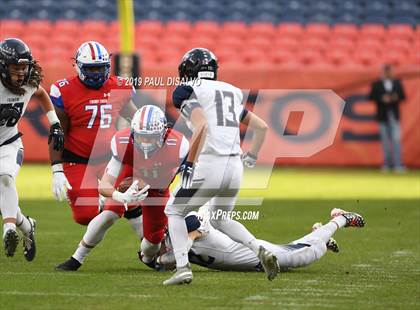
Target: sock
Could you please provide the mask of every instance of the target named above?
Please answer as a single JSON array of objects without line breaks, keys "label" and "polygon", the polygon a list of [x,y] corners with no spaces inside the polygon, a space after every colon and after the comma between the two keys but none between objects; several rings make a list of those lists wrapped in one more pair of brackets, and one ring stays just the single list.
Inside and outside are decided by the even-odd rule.
[{"label": "sock", "polygon": [[142,218],[142,216],[137,216],[139,217],[127,219],[130,225],[136,234],[139,238],[139,240],[142,240],[144,236],[143,235]]},{"label": "sock", "polygon": [[0,175],[0,209],[3,219],[9,218],[16,219],[18,210],[18,196],[14,180],[11,176],[7,175]]},{"label": "sock", "polygon": [[31,225],[27,217],[23,215],[20,208],[18,206],[18,210],[16,220],[16,225],[21,232],[26,235],[28,235],[31,231]]},{"label": "sock", "polygon": [[13,223],[4,223],[3,228],[3,239],[4,237],[4,236],[7,230],[16,230],[16,225]]},{"label": "sock", "polygon": [[[293,243],[308,243],[312,244],[314,240],[318,239],[322,240],[324,244],[328,242],[329,240],[338,229],[339,227],[338,223],[335,222],[335,219],[340,218],[343,218],[345,221],[345,217],[339,216],[328,223],[315,230],[312,232],[297,240],[293,241]],[[342,224],[340,219],[340,224]],[[344,226],[345,222],[343,225]]]},{"label": "sock", "polygon": [[81,243],[79,243],[79,245],[77,249],[73,255],[71,256],[78,261],[79,261],[79,263],[83,264],[84,260],[93,248],[94,247],[88,248],[90,247],[86,247]]},{"label": "sock", "polygon": [[[73,257],[81,263],[83,263],[84,259],[95,246],[100,243],[108,229],[119,219],[119,216],[115,213],[111,211],[105,210],[92,219],[88,226],[85,234],[79,246],[73,255]],[[86,246],[81,243],[84,242]]]},{"label": "sock", "polygon": [[259,244],[255,237],[245,228],[245,226],[238,222],[230,219],[220,221],[212,221],[212,226],[217,229],[229,236],[233,240],[246,246],[252,250],[257,255],[259,251]]},{"label": "sock", "polygon": [[173,248],[173,252],[176,260],[176,264],[177,268],[183,267],[188,264],[188,251],[186,246],[188,242],[188,234],[186,224],[183,216],[179,215],[168,215],[168,225],[169,233],[171,237],[171,240]]},{"label": "sock", "polygon": [[347,223],[347,221],[345,217],[341,215],[339,216],[338,216],[331,220],[330,222],[333,222],[337,224],[339,228],[340,228],[344,227]]},{"label": "sock", "polygon": [[154,257],[159,253],[160,248],[160,244],[161,243],[157,244],[152,243],[145,238],[142,239],[141,245],[142,261],[145,263],[149,263],[153,261]]}]

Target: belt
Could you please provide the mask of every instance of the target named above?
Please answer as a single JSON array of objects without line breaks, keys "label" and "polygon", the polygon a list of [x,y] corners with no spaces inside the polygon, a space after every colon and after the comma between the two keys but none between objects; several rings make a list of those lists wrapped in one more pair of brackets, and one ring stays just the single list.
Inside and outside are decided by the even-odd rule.
[{"label": "belt", "polygon": [[23,134],[20,132],[17,133],[17,134],[8,139],[2,143],[1,142],[0,147],[6,145],[10,144],[20,138]]}]

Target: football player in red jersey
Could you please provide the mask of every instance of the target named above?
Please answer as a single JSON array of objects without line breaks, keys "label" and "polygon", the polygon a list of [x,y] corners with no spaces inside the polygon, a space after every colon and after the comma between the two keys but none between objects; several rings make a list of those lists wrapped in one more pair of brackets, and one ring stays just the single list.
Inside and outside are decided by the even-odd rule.
[{"label": "football player in red jersey", "polygon": [[[118,131],[111,140],[112,157],[108,164],[104,175],[99,186],[99,191],[106,199],[104,206],[104,210],[91,221],[84,236],[72,257],[56,267],[57,270],[66,271],[74,271],[79,268],[88,254],[102,239],[109,228],[119,219],[126,209],[136,208],[140,204],[142,208],[143,226],[144,237],[141,244],[140,259],[150,267],[154,266],[156,256],[160,249],[160,244],[164,236],[167,221],[164,211],[166,203],[170,196],[169,187],[189,150],[188,140],[180,133],[167,127],[165,115],[158,107],[151,105],[146,105],[136,112],[131,123],[131,130],[127,128]],[[118,190],[120,184],[126,176],[131,176],[134,181],[126,191],[122,192]],[[130,167],[130,172],[123,171],[125,166]]]},{"label": "football player in red jersey", "polygon": [[[75,64],[77,75],[58,81],[51,86],[50,96],[65,133],[65,144],[64,151],[57,152],[50,148],[50,152],[53,159],[52,169],[53,175],[53,193],[58,200],[62,200],[66,193],[72,210],[74,220],[79,224],[86,225],[98,214],[98,180],[103,174],[106,164],[111,156],[108,145],[110,140],[116,131],[116,121],[119,116],[130,118],[137,110],[130,99],[134,89],[126,84],[124,79],[110,75],[110,56],[105,48],[98,42],[90,41],[80,45],[75,58]],[[127,216],[134,229],[139,226]]]}]

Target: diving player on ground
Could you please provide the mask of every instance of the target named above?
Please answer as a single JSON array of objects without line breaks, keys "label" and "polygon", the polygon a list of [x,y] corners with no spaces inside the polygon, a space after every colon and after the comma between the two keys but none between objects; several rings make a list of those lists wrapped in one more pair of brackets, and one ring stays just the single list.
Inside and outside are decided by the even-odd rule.
[{"label": "diving player on ground", "polygon": [[48,94],[40,84],[42,77],[42,69],[34,59],[28,46],[19,39],[11,38],[0,42],[0,209],[3,220],[3,244],[7,256],[13,256],[19,241],[19,236],[16,231],[16,227],[23,233],[24,256],[27,261],[32,261],[36,253],[36,247],[34,235],[35,231],[35,220],[22,214],[18,204],[18,195],[15,180],[23,161],[23,146],[21,138],[22,134],[18,131],[17,124],[24,113],[30,99],[35,97],[46,114],[51,127],[48,142],[53,150],[61,151],[64,144],[64,134]]},{"label": "diving player on ground", "polygon": [[[211,227],[210,222],[211,213],[205,205],[197,212],[191,212],[185,219],[187,226],[190,241],[192,244],[189,254],[189,262],[196,264],[212,269],[231,271],[262,271],[261,263],[257,256],[253,251],[241,244],[234,241],[222,232]],[[330,222],[324,225],[316,222],[313,226],[313,232],[288,244],[280,245],[271,243],[264,240],[257,240],[257,242],[274,253],[277,258],[279,266],[282,270],[306,266],[318,260],[325,254],[328,249],[334,252],[338,252],[338,245],[332,237],[335,232],[340,228],[345,227],[364,227],[365,222],[362,216],[353,212],[349,212],[339,209],[333,209],[331,212],[331,218]],[[165,238],[165,244],[167,252],[161,255],[157,260],[156,269],[167,270],[171,270],[175,264],[175,259],[171,247],[170,236]]]}]

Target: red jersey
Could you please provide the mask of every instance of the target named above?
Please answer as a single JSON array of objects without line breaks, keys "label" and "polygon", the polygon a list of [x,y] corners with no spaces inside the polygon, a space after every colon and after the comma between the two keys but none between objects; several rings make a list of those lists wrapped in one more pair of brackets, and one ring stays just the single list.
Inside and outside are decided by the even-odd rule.
[{"label": "red jersey", "polygon": [[168,129],[164,139],[164,143],[162,147],[157,149],[151,153],[148,159],[145,160],[144,153],[136,148],[129,128],[124,128],[116,133],[112,140],[111,145],[113,156],[125,165],[132,167],[133,171],[133,177],[141,179],[146,183],[150,185],[152,189],[158,189],[162,190],[167,189],[173,180],[180,165],[187,154],[189,149],[189,144],[187,139],[180,133],[172,129]]},{"label": "red jersey", "polygon": [[76,76],[58,81],[51,86],[50,96],[52,101],[55,106],[63,110],[68,116],[70,123],[68,131],[65,138],[65,149],[83,158],[102,158],[109,154],[109,142],[116,131],[115,123],[122,109],[131,97],[134,90],[132,87],[126,84],[125,79],[115,76],[111,76],[101,88],[97,89],[88,88],[81,82],[77,75]]}]

